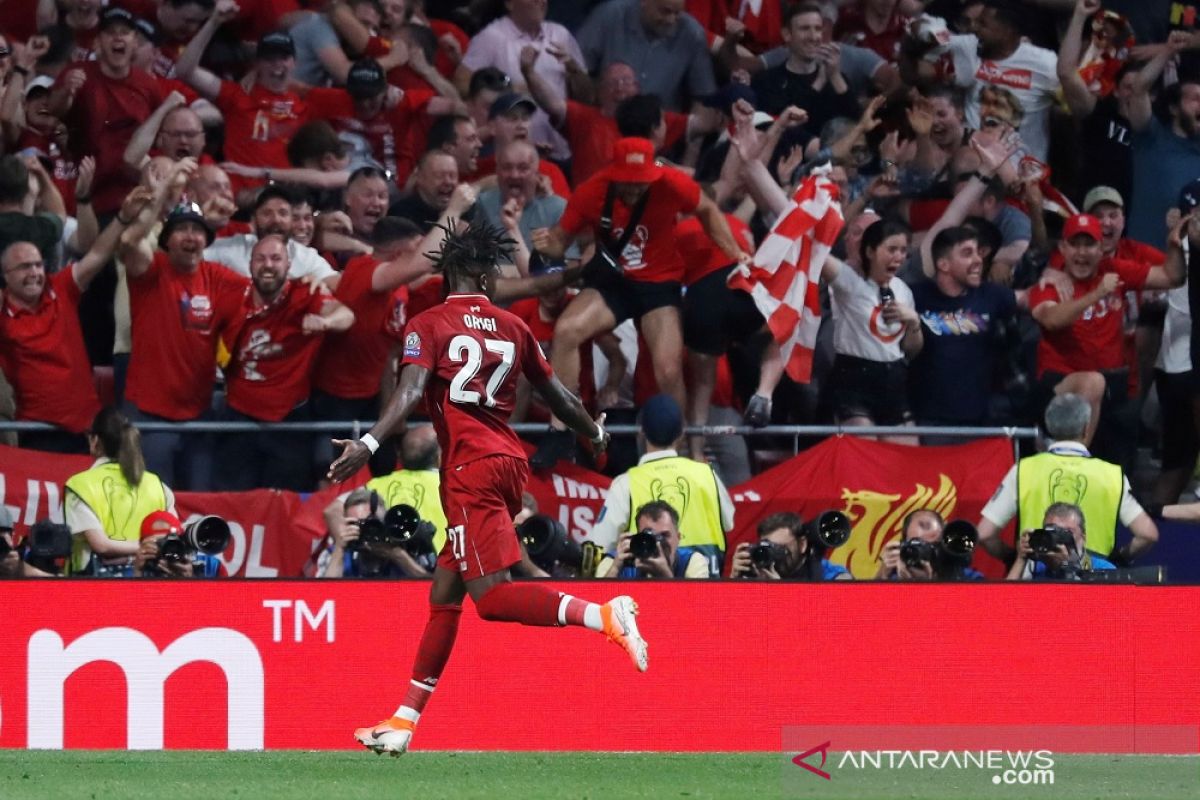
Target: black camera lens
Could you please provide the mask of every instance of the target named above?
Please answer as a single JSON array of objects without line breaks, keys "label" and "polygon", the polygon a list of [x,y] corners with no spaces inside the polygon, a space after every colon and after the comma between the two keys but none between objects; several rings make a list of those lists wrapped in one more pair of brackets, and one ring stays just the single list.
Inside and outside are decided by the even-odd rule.
[{"label": "black camera lens", "polygon": [[186,562],[191,560],[190,556],[193,549],[180,535],[171,533],[165,536],[158,542],[157,556],[158,560],[173,562]]},{"label": "black camera lens", "polygon": [[815,537],[816,541],[830,549],[838,547],[844,544],[849,540],[851,533],[851,523],[848,517],[840,511],[832,510],[823,512],[814,520],[808,524],[810,537]]},{"label": "black camera lens", "polygon": [[964,520],[953,520],[945,526],[942,538],[942,545],[948,554],[961,558],[968,558],[973,556],[978,540],[978,532],[974,525]]},{"label": "black camera lens", "polygon": [[195,550],[210,555],[215,555],[224,551],[231,538],[231,532],[228,523],[222,518],[212,515],[207,515],[185,527],[185,535],[188,544]]}]

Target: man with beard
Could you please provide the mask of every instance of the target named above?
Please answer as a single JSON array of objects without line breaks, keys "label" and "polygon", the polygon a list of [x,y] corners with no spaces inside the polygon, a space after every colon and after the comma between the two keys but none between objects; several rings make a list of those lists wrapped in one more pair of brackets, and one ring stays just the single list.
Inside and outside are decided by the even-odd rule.
[{"label": "man with beard", "polygon": [[278,236],[286,243],[290,266],[289,277],[299,279],[310,275],[321,281],[336,279],[337,274],[323,257],[315,250],[291,239],[293,194],[276,184],[262,189],[255,201],[252,220],[254,232],[230,235],[214,241],[205,249],[204,256],[207,260],[222,264],[231,270],[245,276],[250,276],[249,265],[253,249],[260,239],[270,235]]},{"label": "man with beard", "polygon": [[482,145],[478,129],[472,119],[464,114],[457,114],[439,117],[430,127],[427,143],[427,150],[446,152],[454,157],[458,167],[458,175],[474,175],[478,170],[478,159]]},{"label": "man with beard", "polygon": [[1165,122],[1153,113],[1150,91],[1169,62],[1190,45],[1190,36],[1178,31],[1171,34],[1166,46],[1138,73],[1127,107],[1130,124],[1133,130],[1133,188],[1128,229],[1129,238],[1161,248],[1166,237],[1165,218],[1175,199],[1183,188],[1200,174],[1200,77],[1183,71],[1179,75],[1179,81],[1163,89],[1157,102],[1169,112],[1169,122]]},{"label": "man with beard", "polygon": [[63,431],[22,433],[21,445],[46,450],[86,453],[86,443],[82,437],[100,408],[76,311],[81,295],[111,256],[121,234],[152,198],[148,190],[136,189],[126,200],[117,219],[108,226],[84,257],[51,276],[47,275],[42,253],[30,242],[15,242],[4,249],[0,261],[4,289],[0,293],[0,368],[13,385],[17,404],[17,419],[46,422],[59,426]]},{"label": "man with beard", "polygon": [[[151,212],[145,211],[122,237],[118,253],[128,275],[132,344],[125,394],[134,421],[184,421],[209,418],[216,365],[216,336],[225,321],[216,314],[222,298],[240,298],[248,281],[219,264],[204,260],[203,252],[212,235],[198,206],[193,203],[174,208],[163,224],[156,247],[147,234],[160,217],[161,209],[156,204]],[[194,490],[210,488],[211,449],[203,437],[189,437],[173,432],[147,432],[141,439],[147,467],[171,486],[185,486]]]},{"label": "man with beard", "polygon": [[[266,33],[258,42],[253,70],[253,86],[248,90],[240,83],[222,80],[199,65],[204,52],[219,27],[238,16],[238,4],[232,0],[219,0],[212,15],[180,55],[176,67],[178,77],[216,105],[225,119],[225,157],[231,162],[270,169],[290,167],[286,150],[288,141],[307,116],[307,105],[291,87],[294,64],[294,43],[288,34],[281,32]],[[247,204],[249,192],[263,183],[236,175],[232,185],[241,204]],[[269,171],[264,178],[270,182]]]},{"label": "man with beard", "polygon": [[[219,337],[218,361],[225,372],[228,417],[235,421],[288,422],[307,419],[313,366],[325,332],[347,330],[354,324],[355,314],[332,296],[324,285],[314,288],[289,280],[288,242],[282,235],[267,234],[253,246],[250,262],[251,285],[238,297],[225,297],[218,314],[231,320]],[[301,455],[310,451],[310,435],[267,432],[225,436],[218,447],[220,469],[215,477],[218,490],[245,490],[264,487],[304,491],[312,488],[310,461]]]}]

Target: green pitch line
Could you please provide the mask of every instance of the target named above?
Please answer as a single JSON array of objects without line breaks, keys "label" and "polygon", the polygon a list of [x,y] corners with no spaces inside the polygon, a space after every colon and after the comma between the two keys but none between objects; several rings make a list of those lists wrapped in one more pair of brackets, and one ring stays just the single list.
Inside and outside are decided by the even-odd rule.
[{"label": "green pitch line", "polygon": [[397,759],[356,752],[287,752],[253,753],[195,752],[135,753],[107,751],[33,752],[0,750],[0,799],[19,800],[48,798],[208,800],[274,798],[333,800],[397,798],[512,798],[516,800],[654,798],[730,798],[760,800],[779,798],[882,798],[893,799],[1038,798],[1193,800],[1200,795],[1200,758],[1124,756],[1056,756],[1053,786],[995,786],[987,773],[972,771],[950,773],[908,769],[858,773],[836,772],[829,782],[808,774],[777,753],[674,754],[518,753],[413,753]]}]

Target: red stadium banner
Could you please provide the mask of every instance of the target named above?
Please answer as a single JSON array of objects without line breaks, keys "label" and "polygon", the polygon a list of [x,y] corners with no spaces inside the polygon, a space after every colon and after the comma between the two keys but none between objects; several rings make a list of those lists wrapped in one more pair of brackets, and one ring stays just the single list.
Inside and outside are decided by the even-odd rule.
[{"label": "red stadium banner", "polygon": [[[366,471],[343,485],[304,496],[270,489],[233,493],[176,493],[177,509],[182,519],[207,514],[222,516],[230,523],[232,538],[229,548],[220,557],[229,575],[241,577],[294,577],[302,575],[325,534],[323,511],[331,500],[369,479]],[[18,541],[35,521],[46,518],[63,521],[62,499],[64,482],[72,475],[90,467],[94,459],[82,456],[70,456],[0,446],[0,503],[7,504],[15,522]],[[551,473],[532,475],[527,488],[538,501],[539,510],[558,519],[575,538],[582,540],[598,514],[611,479],[572,464],[560,464]]]},{"label": "red stadium banner", "polygon": [[[730,551],[739,542],[756,540],[756,525],[771,512],[794,511],[808,519],[831,508],[845,512],[854,524],[850,541],[831,555],[832,562],[845,565],[858,579],[874,576],[880,553],[888,542],[899,536],[904,516],[917,509],[931,508],[947,519],[961,518],[976,524],[980,512],[1014,462],[1012,443],[1004,439],[988,439],[955,446],[917,448],[871,441],[852,436],[833,437],[730,490],[736,506],[736,526],[729,543]],[[989,577],[1003,577],[1002,563],[979,552],[974,566]]]},{"label": "red stadium banner", "polygon": [[[846,726],[1111,726],[1137,730],[1190,724],[1192,754],[1200,721],[1200,626],[1194,622],[1200,588],[1110,585],[822,583],[818,584],[587,581],[552,585],[595,600],[626,592],[637,598],[651,659],[648,674],[636,673],[623,652],[596,633],[483,622],[467,607],[453,656],[418,729],[414,747],[434,750],[779,751],[789,729]],[[185,581],[99,580],[0,581],[5,616],[0,659],[0,748],[351,749],[353,728],[388,717],[403,697],[415,648],[426,618],[428,585],[413,581]],[[1028,692],[1050,685],[1069,685],[1069,702],[1030,701]],[[1140,735],[1119,752],[1187,752]],[[1060,624],[1065,609],[1104,609],[1067,629]]]}]

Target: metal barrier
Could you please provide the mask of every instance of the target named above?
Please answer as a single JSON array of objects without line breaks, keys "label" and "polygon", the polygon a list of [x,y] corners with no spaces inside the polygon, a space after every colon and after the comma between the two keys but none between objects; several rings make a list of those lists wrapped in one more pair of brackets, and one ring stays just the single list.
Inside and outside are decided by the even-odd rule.
[{"label": "metal barrier", "polygon": [[[929,436],[960,439],[1002,437],[1014,440],[1038,438],[1039,429],[1032,427],[985,427],[794,425],[781,425],[758,428],[747,426],[694,426],[685,428],[685,434],[711,436],[792,437],[793,452],[799,453],[800,437],[821,437],[839,435],[864,436]],[[370,420],[347,420],[268,423],[237,421],[189,421],[185,422],[137,421],[134,425],[143,432],[216,433],[223,434],[248,432],[279,431],[322,433],[344,433],[350,429],[352,437],[357,438],[375,424]],[[0,421],[0,431],[50,431],[59,429],[47,423]],[[539,423],[520,423],[510,426],[519,434],[540,434],[546,432],[547,425]],[[615,436],[634,436],[639,430],[637,425],[606,425],[606,431]],[[413,424],[431,424],[426,421]]]}]

